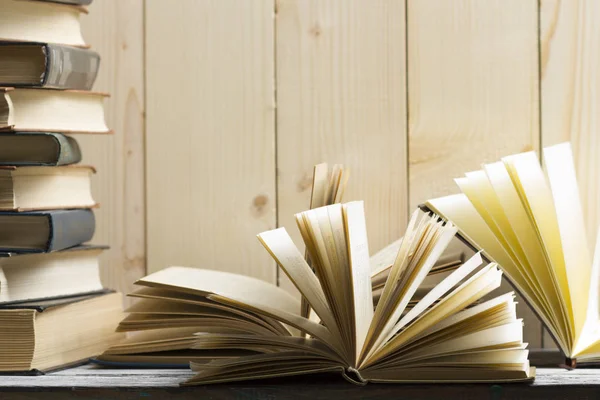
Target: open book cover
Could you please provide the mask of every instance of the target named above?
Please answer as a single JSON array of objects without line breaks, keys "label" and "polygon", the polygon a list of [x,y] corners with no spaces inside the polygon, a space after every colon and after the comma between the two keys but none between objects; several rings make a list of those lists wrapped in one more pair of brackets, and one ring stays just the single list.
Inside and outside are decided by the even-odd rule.
[{"label": "open book cover", "polygon": [[574,367],[576,362],[600,362],[600,324],[599,311],[600,253],[598,245],[593,260],[588,244],[572,152],[568,142],[545,148],[543,152],[544,172],[535,152],[529,152],[505,157],[499,162],[484,165],[482,170],[467,173],[465,177],[455,180],[463,193],[427,201],[426,207],[458,226],[460,235],[469,244],[483,250],[485,256],[499,264],[509,280],[536,313],[566,357],[568,366]]},{"label": "open book cover", "polygon": [[522,341],[522,321],[516,318],[514,296],[510,293],[485,301],[477,302],[500,285],[502,274],[495,263],[483,264],[479,253],[458,267],[417,302],[410,304],[417,290],[457,231],[452,224],[440,222],[436,215],[414,211],[376,306],[373,301],[370,263],[363,202],[352,202],[321,207],[298,214],[296,220],[311,260],[311,268],[284,228],[261,233],[259,240],[294,283],[319,319],[314,321],[301,315],[299,302],[281,288],[253,278],[224,272],[172,266],[137,281],[142,288],[131,294],[141,299],[128,310],[129,314],[120,324],[119,331],[138,331],[125,341],[108,349],[99,359],[106,363],[128,360],[134,362],[151,362],[168,356],[173,363],[186,358],[197,373],[186,385],[217,383],[324,372],[338,372],[351,382],[504,382],[533,380],[536,370],[529,366],[527,346]]}]

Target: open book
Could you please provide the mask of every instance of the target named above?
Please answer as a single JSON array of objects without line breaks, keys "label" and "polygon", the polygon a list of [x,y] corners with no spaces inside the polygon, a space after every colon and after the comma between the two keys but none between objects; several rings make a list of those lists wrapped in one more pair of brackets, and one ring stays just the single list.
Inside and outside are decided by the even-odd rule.
[{"label": "open book", "polygon": [[567,358],[567,365],[575,367],[575,359],[584,362],[600,362],[600,329],[599,312],[600,252],[597,245],[593,263],[588,246],[571,148],[568,142],[543,149],[545,174],[535,153],[529,152],[503,158],[500,162],[484,165],[483,170],[467,173],[465,177],[456,180],[463,193],[431,200],[426,203],[427,207],[457,225],[464,240],[477,248],[482,248],[486,257],[499,263],[509,280],[537,314]]},{"label": "open book", "polygon": [[[520,381],[534,379],[534,369],[529,367],[527,346],[522,342],[522,321],[516,318],[514,297],[511,293],[474,305],[481,298],[499,286],[502,274],[494,262],[483,266],[481,255],[477,254],[457,268],[413,306],[408,306],[415,293],[456,232],[454,225],[441,223],[437,216],[414,211],[377,305],[373,305],[371,274],[365,220],[362,201],[323,207],[297,214],[296,218],[312,262],[313,271],[283,228],[261,233],[258,239],[281,266],[321,320],[319,324],[300,315],[297,301],[278,287],[252,278],[216,271],[172,267],[143,278],[137,283],[145,287],[133,294],[142,299],[129,310],[130,314],[120,325],[120,330],[145,330],[143,340],[125,342],[107,350],[100,360],[107,362],[123,360],[123,356],[136,352],[139,360],[149,360],[162,351],[176,357],[177,349],[193,347],[195,354],[187,353],[196,375],[184,384],[191,385],[276,377],[322,372],[340,372],[350,381],[360,384],[370,381],[385,382],[447,382]],[[171,331],[153,334],[150,330],[161,327]]]}]

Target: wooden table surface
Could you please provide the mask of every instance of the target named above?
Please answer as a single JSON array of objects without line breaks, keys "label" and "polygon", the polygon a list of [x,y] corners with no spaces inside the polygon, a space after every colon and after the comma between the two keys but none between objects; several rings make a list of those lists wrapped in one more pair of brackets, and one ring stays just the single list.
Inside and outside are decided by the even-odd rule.
[{"label": "wooden table surface", "polygon": [[410,385],[370,384],[364,387],[355,386],[334,375],[305,376],[280,380],[257,381],[244,383],[213,385],[197,387],[180,387],[179,383],[193,374],[188,370],[145,370],[105,369],[87,365],[40,376],[0,376],[0,400],[68,399],[162,399],[166,397],[176,399],[257,399],[294,398],[313,400],[341,398],[345,400],[360,399],[490,399],[496,400],[517,398],[528,399],[600,398],[600,369],[580,369],[572,371],[555,368],[538,368],[535,383],[493,385],[487,384],[465,385]]}]

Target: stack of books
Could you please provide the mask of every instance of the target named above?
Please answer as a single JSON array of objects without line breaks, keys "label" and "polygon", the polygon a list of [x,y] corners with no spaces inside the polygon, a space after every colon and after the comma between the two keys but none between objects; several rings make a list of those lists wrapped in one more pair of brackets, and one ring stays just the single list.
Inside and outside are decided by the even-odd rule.
[{"label": "stack of books", "polygon": [[80,33],[79,15],[88,11],[82,6],[86,1],[63,0],[66,4],[42,1],[0,0],[0,149],[0,371],[45,371],[79,362],[99,353],[122,337],[114,330],[121,318],[122,295],[104,289],[99,275],[99,256],[107,247],[83,244],[92,239],[95,229],[93,207],[97,206],[91,194],[91,177],[95,172],[93,167],[79,164],[82,157],[77,141],[69,133],[109,133],[104,118],[104,94],[90,91],[98,73],[100,56],[86,46]]}]

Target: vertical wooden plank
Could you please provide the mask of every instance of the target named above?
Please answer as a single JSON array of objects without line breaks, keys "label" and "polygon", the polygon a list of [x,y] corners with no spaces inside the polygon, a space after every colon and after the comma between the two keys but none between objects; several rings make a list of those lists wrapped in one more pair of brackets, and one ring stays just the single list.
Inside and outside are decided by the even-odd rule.
[{"label": "vertical wooden plank", "polygon": [[[276,34],[277,80],[278,222],[292,234],[296,243],[302,243],[293,218],[294,214],[308,208],[313,165],[319,162],[342,163],[350,168],[350,179],[344,200],[365,200],[370,252],[374,253],[402,235],[407,215],[405,70],[405,0],[281,0],[277,3]],[[282,287],[292,288],[287,280],[280,279]]]},{"label": "vertical wooden plank", "polygon": [[275,267],[268,254],[258,243],[255,234],[275,227],[274,80],[274,55],[273,0],[240,1],[234,0],[193,0],[187,1],[151,1],[146,4],[147,165],[148,267],[152,272],[170,265],[184,265],[238,272],[275,282]]},{"label": "vertical wooden plank", "polygon": [[96,210],[97,228],[94,243],[109,244],[112,248],[102,257],[102,279],[105,286],[125,292],[129,292],[134,281],[145,274],[145,220],[144,161],[144,61],[143,2],[136,0],[121,0],[117,2],[96,1],[89,7],[90,14],[82,17],[82,28],[85,40],[102,56],[99,74],[94,90],[111,93],[111,97],[105,102],[108,125],[115,131],[115,135],[107,136],[76,135],[82,147],[83,163],[94,165],[98,171],[93,180],[93,194],[102,207]]},{"label": "vertical wooden plank", "polygon": [[542,145],[547,146],[565,141],[571,141],[576,163],[580,192],[587,224],[588,241],[592,251],[594,246],[600,219],[600,98],[598,92],[600,85],[600,2],[593,0],[577,0],[571,1],[541,0],[541,19],[542,125]]},{"label": "vertical wooden plank", "polygon": [[[408,0],[407,14],[408,36],[409,189],[411,209],[428,198],[460,192],[452,180],[470,170],[479,169],[481,163],[495,161],[508,154],[539,148],[538,65],[538,12],[536,0]],[[526,339],[534,347],[539,347],[541,340],[539,321],[524,307],[519,307],[519,314],[526,319]]]},{"label": "vertical wooden plank", "polygon": [[[542,145],[547,146],[570,140],[573,148],[583,209],[586,220],[586,225],[590,252],[594,249],[600,217],[600,99],[597,92],[600,85],[600,2],[593,0],[575,0],[571,1],[541,0],[540,28],[541,52],[541,91]],[[547,334],[544,341],[545,347],[555,347]]]}]

